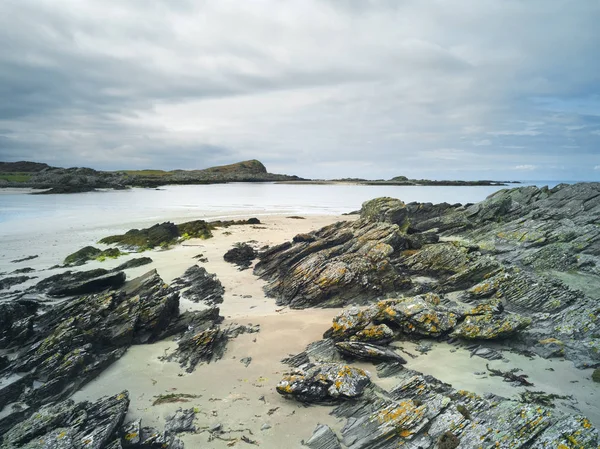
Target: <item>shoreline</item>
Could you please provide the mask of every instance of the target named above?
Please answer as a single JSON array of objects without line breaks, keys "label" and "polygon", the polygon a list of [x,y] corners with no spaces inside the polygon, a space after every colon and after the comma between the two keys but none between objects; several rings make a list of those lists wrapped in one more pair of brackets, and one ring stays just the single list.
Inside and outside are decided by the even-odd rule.
[{"label": "shoreline", "polygon": [[[347,216],[308,216],[303,220],[271,215],[262,218],[263,223],[255,227],[237,226],[215,231],[213,238],[206,240],[190,240],[170,250],[147,253],[154,259],[153,264],[128,270],[128,279],[155,268],[167,284],[197,261],[192,257],[202,252],[209,262],[199,264],[218,277],[225,288],[224,301],[220,307],[226,323],[259,324],[262,329],[258,333],[241,335],[229,342],[223,360],[198,366],[190,375],[173,362],[162,362],[157,359],[176,344],[168,340],[148,345],[132,346],[124,356],[74,395],[75,400],[92,399],[124,389],[130,389],[132,400],[128,420],[142,418],[143,423],[162,426],[166,415],[180,408],[195,407],[199,409],[197,428],[206,428],[219,424],[228,429],[250,429],[255,440],[263,447],[289,447],[289,442],[308,439],[317,423],[327,424],[338,432],[343,422],[329,415],[333,407],[325,405],[306,406],[282,397],[273,388],[283,373],[290,369],[279,361],[289,355],[303,351],[307,344],[320,339],[340,309],[312,309],[293,310],[276,306],[274,300],[265,296],[262,290],[264,282],[253,275],[251,270],[238,271],[236,267],[223,261],[222,256],[236,241],[254,241],[256,246],[279,244],[291,239],[296,234],[313,230],[341,219],[354,219]],[[404,341],[396,343],[419,357],[408,360],[407,367],[434,376],[458,389],[465,389],[479,394],[492,393],[511,399],[526,389],[508,384],[500,378],[473,374],[486,371],[484,365],[505,370],[521,367],[535,385],[531,390],[573,394],[574,401],[557,401],[557,408],[573,413],[576,405],[596,426],[600,426],[600,411],[595,405],[595,386],[590,378],[590,370],[577,370],[570,361],[548,360],[537,357],[532,360],[520,355],[504,352],[508,363],[471,357],[468,350],[436,342],[430,354],[422,355],[413,350],[416,344]],[[151,406],[155,395],[173,393],[202,395],[189,402]],[[387,388],[395,386],[394,378],[379,379],[374,365],[367,363],[351,363],[368,371],[377,385]],[[195,447],[205,444],[208,432],[180,435],[185,444]],[[198,305],[182,300],[181,311],[197,309]],[[245,357],[253,357],[247,369],[239,360]],[[211,447],[228,447],[224,441],[213,441]],[[88,270],[102,264],[94,262],[85,266]],[[271,427],[267,430],[260,430],[265,424]],[[118,265],[122,259],[110,262]],[[277,407],[271,415],[266,414]]]}]

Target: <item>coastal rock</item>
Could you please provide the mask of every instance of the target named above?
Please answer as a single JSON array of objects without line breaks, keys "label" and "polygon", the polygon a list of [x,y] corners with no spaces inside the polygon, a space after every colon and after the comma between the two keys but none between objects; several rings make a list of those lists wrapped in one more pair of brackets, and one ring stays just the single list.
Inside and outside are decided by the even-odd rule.
[{"label": "coastal rock", "polygon": [[49,290],[47,291],[48,295],[57,297],[79,295],[92,293],[110,289],[114,289],[118,288],[124,284],[126,279],[125,273],[121,272],[108,273],[95,277],[90,278],[80,281],[75,280],[71,282],[57,285]]},{"label": "coastal rock", "polygon": [[355,222],[339,222],[311,233],[312,238],[272,248],[260,255],[260,259],[254,270],[255,274],[268,281],[264,292],[269,296],[275,297],[278,305],[288,305],[293,308],[301,308],[313,306],[324,307],[337,307],[352,303],[366,303],[388,292],[399,290],[410,285],[410,281],[395,269],[391,261],[394,256],[406,248],[406,240],[397,225],[383,222],[370,222],[363,218]]},{"label": "coastal rock", "polygon": [[83,447],[95,449],[103,449],[111,442],[124,419],[129,405],[128,391],[124,391],[118,395],[100,398],[97,402],[87,402],[74,403],[71,399],[54,405],[49,405],[41,408],[28,419],[14,426],[4,433],[1,449],[14,449],[23,447],[45,449]]},{"label": "coastal rock", "polygon": [[425,336],[437,337],[447,333],[455,327],[458,321],[459,317],[456,313],[439,305],[439,297],[429,294],[426,295],[397,299],[384,300],[377,303],[373,308],[377,310],[376,320],[395,325],[399,328],[402,333],[408,335],[414,334]]},{"label": "coastal rock", "polygon": [[154,261],[149,257],[141,257],[139,258],[135,258],[127,261],[113,269],[110,271],[123,271],[127,269],[135,268],[149,264]]},{"label": "coastal rock", "polygon": [[186,289],[181,293],[181,297],[196,303],[201,302],[210,305],[218,304],[223,302],[223,295],[225,290],[215,274],[208,273],[204,267],[194,265],[186,270],[184,274],[180,277],[175,279],[172,284],[173,288]]},{"label": "coastal rock", "polygon": [[176,243],[181,240],[185,240],[193,238],[206,239],[213,237],[212,231],[218,228],[239,225],[257,224],[261,222],[255,218],[251,218],[247,220],[207,222],[203,220],[196,220],[182,223],[177,225],[171,222],[165,222],[160,224],[156,224],[148,228],[138,229],[131,229],[124,234],[109,236],[101,239],[99,243],[110,245],[114,244],[129,250],[136,251],[142,251],[158,247],[166,248]]},{"label": "coastal rock", "polygon": [[7,277],[3,279],[0,279],[0,290],[4,290],[23,283],[31,279],[34,279],[34,277],[26,276],[14,276],[12,277]]},{"label": "coastal rock", "polygon": [[401,201],[397,199],[388,197],[381,197],[363,203],[360,214],[361,218],[367,221],[388,223],[397,225],[404,231],[408,226],[406,205]]},{"label": "coastal rock", "polygon": [[187,409],[183,409],[179,408],[174,414],[170,415],[166,418],[165,431],[168,434],[176,434],[184,432],[195,432],[196,430],[194,423],[196,413],[193,408]]},{"label": "coastal rock", "polygon": [[92,246],[87,246],[71,254],[66,257],[63,263],[66,265],[82,265],[88,261],[93,260],[101,254],[102,250]]},{"label": "coastal rock", "polygon": [[400,382],[391,390],[366,391],[365,395],[354,401],[343,402],[332,412],[336,417],[348,419],[341,432],[343,444],[350,449],[364,449],[371,448],[390,449],[398,447],[425,448],[454,448],[501,447],[526,448],[572,447],[572,442],[577,441],[578,447],[589,449],[595,448],[599,442],[597,431],[585,417],[571,416],[544,407],[520,403],[493,396],[486,400],[468,391],[458,391],[430,376],[424,376],[411,370],[405,369],[396,374]]},{"label": "coastal rock", "polygon": [[450,336],[468,339],[497,339],[509,336],[528,327],[532,323],[531,319],[514,314],[500,316],[493,314],[467,316],[464,321],[459,324]]},{"label": "coastal rock", "polygon": [[161,359],[171,361],[176,361],[188,372],[193,372],[198,364],[203,363],[208,363],[221,359],[225,352],[227,342],[241,334],[259,332],[259,327],[236,325],[232,325],[222,328],[216,324],[220,321],[220,316],[218,321],[205,321],[198,324],[188,326],[188,329],[178,341],[176,350]]},{"label": "coastal rock", "polygon": [[329,426],[325,425],[319,424],[315,429],[311,438],[304,444],[308,447],[312,449],[342,449],[339,441],[336,435]]},{"label": "coastal rock", "polygon": [[227,251],[224,255],[224,260],[227,262],[232,263],[236,265],[241,269],[249,267],[254,259],[257,257],[256,251],[249,245],[245,243],[237,243],[233,248]]},{"label": "coastal rock", "polygon": [[[26,405],[31,413],[34,407],[65,398],[95,377],[110,364],[122,356],[131,344],[154,341],[168,329],[170,323],[178,316],[179,292],[167,288],[156,272],[152,271],[128,283],[120,290],[79,297],[57,304],[43,314],[37,315],[26,315],[31,311],[14,309],[10,321],[10,332],[3,332],[5,346],[17,346],[19,356],[10,362],[0,379],[0,395],[4,402],[20,402]],[[14,419],[15,414],[7,414],[0,421],[0,430]],[[23,316],[23,325],[16,318]],[[15,373],[30,373],[24,376]]]},{"label": "coastal rock", "polygon": [[336,348],[342,353],[349,356],[378,362],[385,361],[396,363],[405,364],[406,360],[391,349],[367,343],[353,342],[336,342]]},{"label": "coastal rock", "polygon": [[293,371],[290,375],[285,375],[276,387],[277,392],[285,396],[290,396],[301,402],[328,402],[359,397],[371,382],[366,372],[358,368],[339,364],[309,364]]},{"label": "coastal rock", "polygon": [[108,288],[118,288],[125,282],[125,274],[121,272],[113,273],[103,269],[95,269],[86,271],[68,271],[51,276],[42,280],[28,291],[46,293],[51,296],[64,296],[91,293],[104,290]]}]

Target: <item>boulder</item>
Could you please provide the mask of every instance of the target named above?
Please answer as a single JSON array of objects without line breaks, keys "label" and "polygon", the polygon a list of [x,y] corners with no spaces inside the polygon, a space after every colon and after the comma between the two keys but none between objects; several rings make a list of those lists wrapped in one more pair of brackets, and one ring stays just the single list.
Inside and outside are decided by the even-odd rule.
[{"label": "boulder", "polygon": [[249,245],[245,243],[238,243],[231,249],[226,252],[224,256],[225,261],[236,265],[242,269],[250,266],[252,262],[257,256],[256,251]]},{"label": "boulder", "polygon": [[328,402],[346,399],[356,398],[362,395],[366,387],[370,385],[371,381],[367,373],[361,369],[341,364],[309,364],[295,370],[290,374],[283,377],[276,387],[277,392],[285,396],[289,396],[301,402]]}]

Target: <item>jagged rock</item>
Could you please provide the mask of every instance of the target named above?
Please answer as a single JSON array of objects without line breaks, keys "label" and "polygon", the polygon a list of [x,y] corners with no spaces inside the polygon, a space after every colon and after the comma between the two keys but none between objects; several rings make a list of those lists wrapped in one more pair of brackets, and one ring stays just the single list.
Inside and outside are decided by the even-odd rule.
[{"label": "jagged rock", "polygon": [[592,380],[595,382],[600,383],[600,368],[597,368],[593,371],[592,376]]},{"label": "jagged rock", "polygon": [[125,273],[121,272],[114,272],[79,282],[75,282],[55,287],[48,291],[48,295],[60,297],[63,296],[69,296],[93,293],[109,289],[116,289],[123,285],[126,279]]},{"label": "jagged rock", "polygon": [[118,266],[112,270],[110,271],[121,271],[132,268],[135,268],[152,263],[154,261],[149,257],[139,257],[141,258],[136,258],[129,260]]},{"label": "jagged rock", "polygon": [[223,259],[227,262],[235,264],[241,268],[246,268],[250,266],[252,262],[257,256],[256,250],[249,245],[245,243],[238,243],[231,249],[226,252]]},{"label": "jagged rock", "polygon": [[400,383],[389,391],[384,390],[370,391],[356,401],[342,403],[332,412],[335,416],[348,419],[342,430],[342,442],[350,449],[365,449],[369,448],[388,449],[399,447],[418,448],[462,447],[466,448],[491,447],[530,448],[571,447],[576,440],[579,448],[594,449],[598,443],[598,433],[587,419],[581,416],[568,416],[543,407],[524,404],[492,396],[487,400],[466,391],[457,391],[430,376],[424,376],[406,369],[398,373]]},{"label": "jagged rock", "polygon": [[329,426],[325,425],[319,424],[315,429],[311,438],[304,444],[308,447],[312,449],[342,449],[339,441],[336,435]]},{"label": "jagged rock", "polygon": [[94,269],[94,270],[75,272],[69,271],[51,276],[41,281],[29,290],[31,291],[44,292],[51,296],[67,296],[92,293],[112,288],[119,288],[125,281],[125,274],[121,272],[112,273],[102,269]]},{"label": "jagged rock", "polygon": [[276,387],[277,392],[285,396],[290,396],[302,402],[328,402],[343,399],[347,399],[359,397],[371,382],[366,372],[358,368],[339,364],[309,364],[293,371],[290,375],[285,375]]},{"label": "jagged rock", "polygon": [[234,338],[243,333],[253,333],[259,331],[259,327],[232,325],[222,329],[214,322],[206,321],[197,326],[190,326],[179,340],[176,350],[164,357],[163,360],[172,361],[176,361],[188,372],[193,372],[196,367],[199,363],[208,363],[219,360],[223,357],[229,339]]},{"label": "jagged rock", "polygon": [[215,305],[223,302],[223,295],[225,290],[215,274],[208,273],[204,267],[194,265],[185,271],[184,275],[173,280],[172,287],[181,288],[186,288],[181,295],[182,299],[186,299],[196,303],[202,302],[208,305]]},{"label": "jagged rock", "polygon": [[361,359],[376,361],[385,361],[403,364],[407,363],[405,359],[392,350],[379,346],[367,343],[355,342],[338,342],[335,347],[344,354]]},{"label": "jagged rock", "polygon": [[26,276],[14,276],[12,277],[7,277],[3,279],[0,279],[0,290],[8,289],[12,287],[13,286],[21,284],[31,279],[34,279],[34,277]]},{"label": "jagged rock", "polygon": [[166,418],[165,432],[169,434],[176,434],[184,432],[195,432],[196,428],[194,424],[195,416],[196,414],[193,408],[187,409],[184,410],[180,408],[174,414],[170,415]]},{"label": "jagged rock", "polygon": [[15,449],[20,447],[45,449],[80,448],[102,449],[112,442],[116,431],[123,421],[129,405],[129,394],[125,391],[117,395],[101,398],[97,401],[92,403],[86,401],[78,403],[69,400],[53,405],[49,405],[41,408],[28,419],[14,426],[4,433],[1,449]]},{"label": "jagged rock", "polygon": [[514,314],[500,316],[492,314],[468,316],[454,330],[450,336],[469,339],[497,339],[512,335],[519,331],[524,329],[531,324],[531,319]]},{"label": "jagged rock", "polygon": [[351,302],[363,304],[388,292],[399,290],[410,285],[410,281],[393,267],[390,259],[406,247],[406,241],[398,225],[362,219],[355,222],[339,222],[312,233],[313,241],[306,240],[274,247],[261,254],[261,259],[255,267],[255,274],[268,281],[265,290],[266,294],[276,298],[278,305],[288,305],[293,308],[302,308],[311,306],[328,307],[342,306]]},{"label": "jagged rock", "polygon": [[[128,283],[121,290],[76,298],[56,305],[43,314],[29,317],[34,320],[33,327],[28,323],[27,334],[11,332],[9,343],[20,345],[19,357],[11,361],[7,371],[8,379],[14,379],[0,390],[0,397],[4,397],[3,402],[19,401],[31,407],[65,398],[93,378],[114,361],[122,356],[131,344],[154,341],[168,329],[170,324],[178,315],[179,296],[177,291],[168,288],[154,270]],[[12,321],[11,330],[18,329],[18,322]],[[10,373],[30,373],[22,378]],[[7,381],[2,379],[2,386]]]},{"label": "jagged rock", "polygon": [[119,440],[119,444],[121,444],[125,447],[134,447],[140,443],[141,439],[142,427],[141,418],[124,425],[123,425],[120,431],[121,435],[121,439]]}]

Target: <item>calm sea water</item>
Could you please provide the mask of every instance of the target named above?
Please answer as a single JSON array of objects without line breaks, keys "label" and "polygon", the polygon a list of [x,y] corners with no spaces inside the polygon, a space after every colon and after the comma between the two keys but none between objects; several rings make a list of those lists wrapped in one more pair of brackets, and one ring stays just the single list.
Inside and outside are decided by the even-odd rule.
[{"label": "calm sea water", "polygon": [[38,253],[41,257],[27,266],[45,263],[52,265],[68,254],[107,235],[168,220],[177,222],[194,219],[214,219],[228,217],[247,217],[274,214],[339,214],[359,209],[363,201],[382,196],[396,197],[404,201],[464,203],[478,202],[503,187],[422,187],[331,185],[288,185],[265,183],[224,184],[185,186],[167,186],[159,190],[135,188],[130,190],[97,192],[63,195],[33,195],[0,189],[0,272],[15,268],[14,264],[6,265],[10,260]]}]

